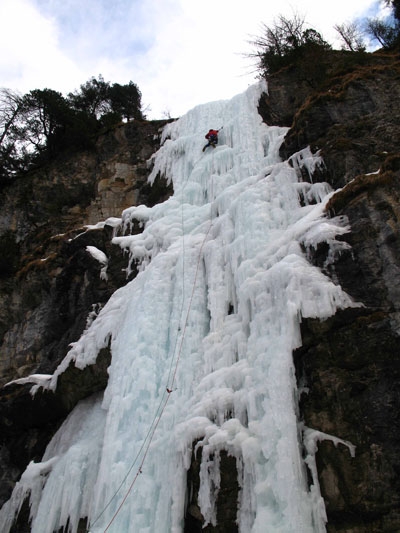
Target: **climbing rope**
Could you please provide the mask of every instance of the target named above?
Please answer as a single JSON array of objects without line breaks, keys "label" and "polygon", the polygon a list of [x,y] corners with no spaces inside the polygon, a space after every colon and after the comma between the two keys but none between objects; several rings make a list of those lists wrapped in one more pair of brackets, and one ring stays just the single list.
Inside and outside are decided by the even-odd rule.
[{"label": "climbing rope", "polygon": [[137,479],[142,472],[142,468],[148,453],[154,434],[157,428],[169,399],[170,395],[168,394],[164,402],[156,423],[155,423],[151,432],[151,435],[146,446],[144,455],[143,456],[138,469],[133,480],[130,485],[121,502],[107,526],[103,532],[106,533],[119,513],[131,491]]},{"label": "climbing rope", "polygon": [[203,248],[212,226],[212,222],[211,222],[205,235],[200,248],[196,268],[195,274],[194,281],[187,311],[183,330],[179,349],[175,366],[174,367],[174,371],[170,385],[169,389],[172,390],[175,382],[178,367],[181,356],[185,334],[186,332],[190,312],[195,290],[198,275],[202,254]]},{"label": "climbing rope", "polygon": [[167,392],[171,391],[172,393],[172,388],[169,388],[168,385],[170,382],[176,350],[178,342],[179,334],[181,330],[181,326],[180,326],[183,314],[185,295],[185,235],[184,212],[184,195],[183,197],[184,190],[188,182],[187,179],[184,185],[181,190],[181,216],[182,238],[182,290],[181,307],[179,315],[180,318],[176,336],[175,341],[174,349],[172,353],[173,357],[171,359],[170,367],[168,376],[167,381]]},{"label": "climbing rope", "polygon": [[[136,463],[146,445],[151,434],[152,434],[153,428],[159,414],[164,399],[164,395],[163,395],[149,429],[142,444],[125,476],[111,498],[101,512],[92,523],[89,529],[86,530],[86,533],[90,533],[91,528],[96,524],[103,515],[119,492],[124,484]],[[138,474],[134,477],[136,478]],[[139,473],[140,467],[138,471]]]},{"label": "climbing rope", "polygon": [[[183,344],[187,328],[191,308],[193,300],[204,246],[210,232],[212,225],[212,212],[210,208],[210,222],[201,244],[199,251],[196,267],[192,290],[180,340],[179,349],[175,360],[176,349],[178,342],[180,327],[179,325],[177,334],[166,388],[164,392],[145,438],[135,458],[119,486],[100,514],[96,518],[85,533],[90,533],[90,529],[96,524],[118,494],[138,460],[143,451],[144,452],[135,475],[122,500],[103,532],[107,532],[116,518],[123,506],[142,471],[143,466],[148,454],[153,438],[174,388],[178,368],[183,348]],[[185,280],[184,259],[185,255],[183,197],[183,191],[186,186],[187,181],[182,189],[182,209],[181,213],[182,223],[182,279],[183,283],[182,288],[182,302],[180,316],[182,317],[184,305],[185,285]]]}]

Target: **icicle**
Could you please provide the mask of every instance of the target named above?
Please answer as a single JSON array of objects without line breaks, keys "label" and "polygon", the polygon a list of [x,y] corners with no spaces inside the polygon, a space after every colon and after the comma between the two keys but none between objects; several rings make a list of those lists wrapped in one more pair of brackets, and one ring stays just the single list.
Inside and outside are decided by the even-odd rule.
[{"label": "icicle", "polygon": [[305,460],[311,474],[313,482],[310,489],[313,502],[313,512],[315,527],[315,531],[318,533],[325,533],[325,525],[327,522],[327,516],[324,501],[321,495],[315,456],[318,449],[317,443],[320,441],[328,440],[334,443],[335,446],[341,444],[348,448],[350,453],[351,457],[355,457],[355,446],[348,441],[343,440],[339,438],[311,428],[303,427],[303,443],[307,454]]},{"label": "icicle", "polygon": [[[119,230],[112,240],[129,253],[128,274],[134,262],[140,268],[137,277],[113,294],[71,349],[50,380],[38,382],[55,390],[58,377],[73,362],[79,369],[95,363],[99,350],[110,345],[112,357],[104,399],[76,407],[48,447],[41,466],[53,465],[34,489],[24,476],[0,515],[6,533],[25,496],[30,493],[33,533],[50,533],[69,523],[70,530],[75,533],[81,518],[88,517],[91,533],[150,533],[182,532],[187,472],[195,443],[202,447],[200,506],[207,523],[216,523],[216,500],[220,483],[219,458],[223,450],[236,459],[240,492],[237,520],[240,532],[307,533],[324,531],[323,505],[314,485],[309,492],[298,435],[296,394],[292,350],[301,345],[300,324],[302,317],[327,318],[340,308],[357,304],[308,260],[303,250],[325,242],[333,249],[345,246],[335,239],[350,229],[346,220],[339,218],[327,219],[323,208],[331,193],[327,184],[299,183],[298,166],[304,166],[310,174],[322,161],[305,149],[289,162],[279,160],[279,146],[288,128],[266,126],[257,111],[258,99],[267,86],[262,81],[231,100],[200,105],[163,129],[161,149],[150,159],[150,184],[160,174],[173,182],[174,195],[155,207],[136,206],[123,211],[121,218],[110,222]],[[222,126],[217,148],[202,153],[205,132]],[[142,228],[141,234],[130,234],[135,224]]]}]

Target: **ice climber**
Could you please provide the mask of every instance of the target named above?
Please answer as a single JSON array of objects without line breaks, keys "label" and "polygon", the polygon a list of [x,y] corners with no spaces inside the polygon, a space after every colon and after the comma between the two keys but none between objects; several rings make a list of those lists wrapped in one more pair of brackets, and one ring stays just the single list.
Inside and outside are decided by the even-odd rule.
[{"label": "ice climber", "polygon": [[212,146],[214,149],[218,143],[218,134],[219,130],[210,129],[208,133],[205,136],[205,137],[208,141],[208,143],[204,146],[202,151],[204,152],[205,150],[208,146]]}]

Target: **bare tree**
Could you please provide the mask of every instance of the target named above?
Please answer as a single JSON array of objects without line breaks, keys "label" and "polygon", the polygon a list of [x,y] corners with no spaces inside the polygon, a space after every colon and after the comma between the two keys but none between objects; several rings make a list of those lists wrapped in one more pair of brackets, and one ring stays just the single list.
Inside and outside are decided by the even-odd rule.
[{"label": "bare tree", "polygon": [[291,64],[296,63],[308,57],[311,61],[315,61],[317,53],[331,48],[317,31],[311,28],[306,28],[303,16],[295,14],[292,19],[288,19],[281,14],[272,26],[262,25],[262,34],[249,42],[255,49],[254,53],[247,55],[251,58],[256,58],[256,68],[261,75],[265,76],[277,71],[282,68]]},{"label": "bare tree", "polygon": [[400,43],[400,0],[381,0],[381,2],[388,6],[391,10],[391,16],[382,19],[378,18],[367,19],[365,32],[375,40],[378,41],[381,46],[386,49],[390,49],[397,46],[398,47]]},{"label": "bare tree", "polygon": [[400,21],[400,0],[384,0],[385,4],[392,8],[394,18],[398,21]]},{"label": "bare tree", "polygon": [[391,48],[395,44],[399,34],[398,28],[376,18],[372,19],[368,19],[367,24],[366,30],[368,34],[378,41],[383,48]]},{"label": "bare tree", "polygon": [[25,143],[21,139],[21,128],[24,122],[23,117],[25,102],[24,97],[17,93],[3,87],[0,91],[0,187],[10,180],[9,179],[21,170],[26,167],[27,153]]},{"label": "bare tree", "polygon": [[359,51],[365,51],[366,47],[363,38],[362,32],[358,26],[355,22],[347,22],[349,23],[338,24],[333,27],[339,34],[343,42],[342,49],[349,50],[354,52]]},{"label": "bare tree", "polygon": [[0,91],[0,146],[4,144],[11,130],[17,121],[20,113],[23,107],[23,97],[18,93],[6,88],[2,88]]},{"label": "bare tree", "polygon": [[289,48],[296,48],[302,43],[302,39],[304,24],[304,18],[297,14],[295,14],[292,19],[286,19],[283,15],[279,15],[277,20],[273,26],[267,26],[264,22],[261,26],[261,34],[259,37],[255,37],[250,43],[256,48],[255,56],[258,57],[267,51],[271,52],[279,56],[282,56],[286,54]]}]

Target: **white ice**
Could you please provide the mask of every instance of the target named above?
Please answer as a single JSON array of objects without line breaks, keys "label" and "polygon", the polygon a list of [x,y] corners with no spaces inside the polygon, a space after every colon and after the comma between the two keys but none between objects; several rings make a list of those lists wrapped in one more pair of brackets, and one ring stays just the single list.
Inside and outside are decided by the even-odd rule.
[{"label": "white ice", "polygon": [[101,279],[107,280],[108,278],[107,276],[108,258],[105,253],[96,247],[94,246],[86,246],[86,249],[89,254],[102,265],[101,272],[100,270],[100,275]]},{"label": "white ice", "polygon": [[[6,532],[25,495],[31,494],[32,533],[49,533],[67,525],[76,533],[79,517],[89,517],[91,533],[174,533],[183,532],[187,472],[194,443],[202,448],[199,501],[206,523],[215,524],[219,482],[219,454],[223,449],[236,459],[240,489],[237,522],[241,533],[308,533],[325,531],[326,514],[316,485],[308,488],[302,454],[302,434],[297,415],[297,392],[291,352],[301,344],[299,327],[302,317],[328,318],[339,308],[355,305],[340,288],[307,260],[307,250],[327,241],[336,255],[346,246],[334,238],[350,230],[344,218],[327,219],[323,208],[333,193],[327,184],[301,182],[298,170],[303,164],[310,174],[322,161],[308,149],[282,162],[278,152],[287,128],[266,126],[257,112],[258,101],[266,86],[261,81],[233,99],[200,105],[164,128],[162,147],[152,159],[151,183],[159,173],[173,182],[174,194],[167,201],[151,208],[140,206],[129,208],[112,225],[121,229],[112,241],[129,253],[128,274],[134,262],[139,270],[137,277],[114,294],[74,345],[51,379],[48,387],[55,389],[58,377],[73,360],[78,368],[95,363],[99,350],[110,343],[112,354],[108,385],[102,398],[87,399],[76,407],[48,447],[42,463],[30,465],[0,515],[1,530]],[[217,148],[202,152],[205,134],[211,128],[221,129]],[[132,222],[140,223],[144,232],[130,236]]]},{"label": "white ice", "polygon": [[30,383],[46,387],[48,383],[51,379],[53,375],[47,374],[32,374],[28,376],[11,381],[5,384],[5,386],[7,386],[13,384],[28,384]]}]

